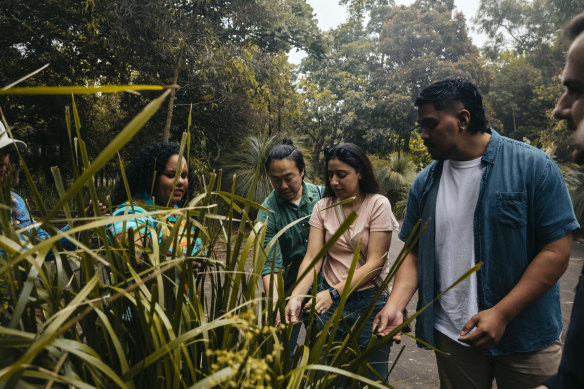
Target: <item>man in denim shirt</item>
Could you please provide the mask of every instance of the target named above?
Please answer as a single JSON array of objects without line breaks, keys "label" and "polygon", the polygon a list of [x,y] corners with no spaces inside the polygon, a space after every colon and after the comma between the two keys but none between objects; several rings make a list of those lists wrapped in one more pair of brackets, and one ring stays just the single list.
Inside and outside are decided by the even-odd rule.
[{"label": "man in denim shirt", "polygon": [[476,263],[483,262],[481,269],[442,297],[419,317],[416,323],[416,336],[450,355],[436,353],[441,388],[490,388],[494,377],[499,388],[532,388],[556,371],[560,358],[559,338],[562,328],[558,280],[568,265],[572,232],[579,228],[562,175],[553,160],[540,150],[505,137],[487,128],[482,99],[476,87],[467,81],[455,79],[438,82],[425,89],[416,100],[421,136],[434,161],[418,175],[411,187],[400,239],[406,241],[418,220],[428,224],[417,245],[396,274],[393,291],[385,307],[376,317],[378,334],[384,335],[403,321],[401,312],[418,289],[418,309],[430,302]]},{"label": "man in denim shirt", "polygon": [[[573,154],[574,161],[580,164],[584,164],[584,14],[580,14],[570,21],[564,31],[565,36],[570,44],[562,79],[565,89],[554,110],[554,116],[565,121],[569,129],[575,132],[575,150]],[[584,387],[584,266],[576,290],[569,326],[565,341],[561,364],[558,373],[546,380],[541,388],[557,389],[580,389]]]}]

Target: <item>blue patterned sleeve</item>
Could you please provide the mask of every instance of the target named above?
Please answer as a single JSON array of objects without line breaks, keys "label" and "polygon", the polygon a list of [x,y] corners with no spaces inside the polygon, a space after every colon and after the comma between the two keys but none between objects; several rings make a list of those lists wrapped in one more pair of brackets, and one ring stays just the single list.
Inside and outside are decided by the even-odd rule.
[{"label": "blue patterned sleeve", "polygon": [[[114,236],[130,229],[130,228],[137,232],[144,234],[148,231],[147,226],[154,226],[154,221],[152,217],[146,216],[138,216],[138,217],[121,221],[117,221],[107,226],[107,228]],[[147,213],[147,211],[143,208],[135,205],[133,206],[128,205],[117,208],[112,214],[112,216],[122,216],[126,214],[135,214],[137,215]],[[124,228],[124,223],[125,225],[125,231]]]}]

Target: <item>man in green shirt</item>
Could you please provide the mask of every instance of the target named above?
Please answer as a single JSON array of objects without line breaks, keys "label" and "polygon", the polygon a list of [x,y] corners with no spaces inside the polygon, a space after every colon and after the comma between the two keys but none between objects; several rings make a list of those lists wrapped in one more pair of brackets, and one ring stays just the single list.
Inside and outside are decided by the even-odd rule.
[{"label": "man in green shirt", "polygon": [[[265,200],[262,205],[274,213],[259,210],[257,220],[263,222],[267,221],[265,244],[266,246],[278,232],[289,224],[300,218],[310,215],[316,202],[322,197],[322,188],[312,184],[304,182],[305,165],[302,153],[294,147],[290,139],[285,139],[282,144],[274,146],[270,151],[266,164],[274,190]],[[284,290],[288,291],[296,280],[299,266],[305,255],[307,247],[310,227],[308,218],[288,229],[278,240],[277,244],[273,246],[267,254],[267,259],[262,272],[263,282],[266,293],[269,291],[271,280],[276,279],[275,274],[282,270],[284,278]],[[296,326],[291,338],[292,350],[295,346],[300,326]],[[277,289],[275,282],[272,288],[274,302],[278,299]],[[272,275],[272,262],[274,272]]]}]

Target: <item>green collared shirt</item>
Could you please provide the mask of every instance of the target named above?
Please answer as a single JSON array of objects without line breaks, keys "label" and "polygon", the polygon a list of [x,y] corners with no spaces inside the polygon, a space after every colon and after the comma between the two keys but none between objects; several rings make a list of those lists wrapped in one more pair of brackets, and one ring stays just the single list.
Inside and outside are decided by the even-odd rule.
[{"label": "green collared shirt", "polygon": [[[270,250],[262,272],[262,276],[270,274],[273,260],[275,274],[282,268],[284,275],[284,286],[286,290],[295,282],[300,264],[304,258],[307,248],[310,227],[308,218],[291,227],[278,239],[274,256],[274,245]],[[274,191],[266,198],[262,205],[274,212],[272,213],[260,210],[256,220],[264,222],[268,219],[264,245],[267,245],[277,233],[287,225],[298,219],[311,214],[314,206],[322,196],[324,188],[309,183],[303,182],[303,195],[298,206],[281,197]]]}]

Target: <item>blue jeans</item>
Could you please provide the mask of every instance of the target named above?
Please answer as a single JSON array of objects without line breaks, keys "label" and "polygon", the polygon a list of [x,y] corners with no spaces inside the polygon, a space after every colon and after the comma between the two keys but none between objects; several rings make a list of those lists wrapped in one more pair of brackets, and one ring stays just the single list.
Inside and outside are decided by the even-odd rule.
[{"label": "blue jeans", "polygon": [[[347,299],[343,310],[342,319],[335,335],[335,340],[340,342],[346,337],[350,330],[358,320],[365,312],[377,292],[377,287],[361,291],[352,292]],[[386,383],[388,382],[389,366],[388,368],[390,345],[388,344],[379,349],[369,357],[368,362],[375,371],[383,378]],[[375,316],[386,304],[388,297],[387,293],[382,293],[376,302],[372,313],[368,319],[367,323],[359,337],[359,345],[364,349],[372,336],[372,326]],[[321,331],[324,327],[324,324],[330,319],[338,307],[340,300],[333,301],[333,305],[326,312],[319,316],[318,324]],[[323,278],[322,291],[331,288]],[[368,378],[378,380],[376,376],[372,374]]]}]

